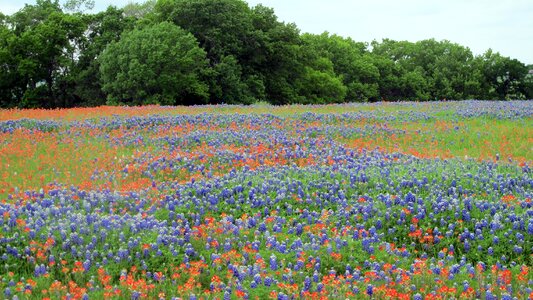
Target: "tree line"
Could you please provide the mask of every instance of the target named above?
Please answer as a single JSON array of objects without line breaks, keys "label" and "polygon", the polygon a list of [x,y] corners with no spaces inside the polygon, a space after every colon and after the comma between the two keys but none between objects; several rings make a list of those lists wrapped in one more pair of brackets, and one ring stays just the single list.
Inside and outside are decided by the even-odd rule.
[{"label": "tree line", "polygon": [[179,105],[204,104],[250,104],[262,101],[274,104],[308,103],[317,104],[350,102],[411,100],[422,101],[445,99],[533,99],[533,67],[488,49],[483,55],[474,55],[469,48],[446,40],[438,41],[431,39],[413,42],[386,39],[368,44],[333,34],[302,34],[295,24],[280,22],[273,9],[260,5],[252,7],[242,0],[152,0],[142,3],[132,3],[120,8],[112,6],[99,13],[86,13],[95,3],[90,0],[70,0],[60,4],[58,0],[39,0],[11,15],[0,14],[0,107],[40,107],[44,108],[125,104],[131,105],[148,104]]}]

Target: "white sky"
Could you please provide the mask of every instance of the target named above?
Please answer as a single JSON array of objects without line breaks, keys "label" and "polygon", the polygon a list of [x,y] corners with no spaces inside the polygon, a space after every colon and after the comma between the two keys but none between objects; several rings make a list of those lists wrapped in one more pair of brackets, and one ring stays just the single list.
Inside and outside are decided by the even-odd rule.
[{"label": "white sky", "polygon": [[[490,48],[512,58],[516,58],[527,64],[533,64],[533,0],[247,0],[251,6],[261,3],[266,6],[274,8],[277,16],[283,21],[296,23],[302,32],[321,33],[325,31],[351,37],[355,40],[369,42],[375,39],[389,38],[399,40],[417,41],[422,39],[433,38],[439,40],[446,39],[468,47],[477,55]],[[24,6],[24,3],[34,3],[34,0],[0,0],[0,13],[11,14]],[[123,6],[132,0],[95,0],[96,4],[95,10],[104,10],[108,5]]]}]

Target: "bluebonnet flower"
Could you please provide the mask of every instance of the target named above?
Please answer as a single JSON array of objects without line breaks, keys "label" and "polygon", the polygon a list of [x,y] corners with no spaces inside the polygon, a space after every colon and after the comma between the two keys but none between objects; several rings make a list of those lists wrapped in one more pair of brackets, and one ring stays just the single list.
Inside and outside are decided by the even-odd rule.
[{"label": "bluebonnet flower", "polygon": [[370,283],[368,286],[367,284],[366,293],[368,296],[372,296],[373,294],[373,287]]}]

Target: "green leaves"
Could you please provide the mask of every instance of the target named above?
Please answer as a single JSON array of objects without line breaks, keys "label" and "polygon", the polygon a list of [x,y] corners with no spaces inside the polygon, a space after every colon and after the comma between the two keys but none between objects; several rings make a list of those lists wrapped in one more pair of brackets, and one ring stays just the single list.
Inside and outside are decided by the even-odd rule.
[{"label": "green leaves", "polygon": [[6,38],[0,47],[0,60],[4,60],[6,86],[1,88],[4,100],[9,102],[8,106],[16,105],[20,107],[48,107],[65,106],[60,97],[62,87],[61,82],[70,75],[71,67],[70,63],[75,55],[77,41],[84,31],[84,26],[80,15],[68,15],[63,13],[56,2],[48,1],[37,1],[37,5],[27,5],[21,10],[6,20],[2,33]]},{"label": "green leaves", "polygon": [[99,58],[101,79],[103,84],[102,88],[108,95],[108,102],[113,103],[127,103],[131,104],[154,103],[173,105],[178,104],[187,104],[191,99],[200,100],[207,98],[207,85],[200,81],[200,72],[207,64],[204,51],[199,47],[195,38],[184,30],[168,22],[163,22],[158,24],[138,28],[124,34],[118,42],[111,43],[105,50]]},{"label": "green leaves", "polygon": [[63,6],[67,11],[76,12],[82,12],[86,10],[91,10],[94,8],[95,2],[94,0],[66,0]]},{"label": "green leaves", "polygon": [[333,68],[333,64],[329,59],[322,57],[313,62],[313,67],[305,67],[305,73],[299,81],[300,94],[303,96],[299,102],[311,104],[317,104],[338,103],[343,102],[347,92],[347,88],[343,84],[341,78],[335,75]]},{"label": "green leaves", "polygon": [[[0,15],[0,107],[62,107],[102,105],[106,103],[145,104],[151,103],[172,104],[226,103],[247,104],[267,101],[273,104],[306,103],[333,103],[353,101],[463,99],[533,99],[533,75],[527,73],[533,68],[489,49],[484,55],[476,56],[466,47],[445,40],[441,41],[430,39],[414,42],[385,39],[367,44],[326,32],[322,34],[301,34],[296,25],[279,21],[273,9],[260,5],[251,8],[244,0],[148,0],[138,3],[132,2],[121,8],[111,6],[105,11],[94,14],[83,13],[93,7],[94,0],[69,0],[65,1],[51,0],[37,0],[34,5],[27,5],[12,16]],[[174,37],[159,31],[160,40],[138,32],[170,24],[182,29]],[[122,41],[121,37],[138,41]]]}]

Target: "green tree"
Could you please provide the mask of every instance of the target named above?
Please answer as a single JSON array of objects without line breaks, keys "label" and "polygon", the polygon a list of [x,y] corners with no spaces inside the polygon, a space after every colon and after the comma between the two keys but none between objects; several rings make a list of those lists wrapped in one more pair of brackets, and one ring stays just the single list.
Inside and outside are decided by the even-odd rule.
[{"label": "green tree", "polygon": [[48,107],[65,106],[58,97],[61,90],[59,83],[63,77],[68,76],[71,70],[69,63],[75,55],[76,51],[74,45],[84,31],[83,23],[78,15],[67,15],[62,12],[57,1],[40,0],[34,5],[27,5],[22,9],[9,18],[10,26],[13,30],[15,37],[11,39],[9,47],[11,62],[17,65],[16,74],[17,80],[15,89],[23,90],[22,96],[16,91],[16,101],[18,106],[25,107]]},{"label": "green tree", "polygon": [[370,101],[379,99],[378,81],[379,77],[379,71],[373,63],[371,55],[366,51],[366,44],[360,42],[356,42],[349,38],[344,38],[337,35],[330,35],[326,32],[320,35],[308,34],[304,34],[303,37],[305,44],[320,56],[327,57],[333,64],[334,73],[342,78],[342,82],[347,88],[346,101]]},{"label": "green tree", "polygon": [[526,74],[523,81],[524,95],[525,93],[525,99],[533,100],[533,65],[529,65],[525,68],[528,70],[527,76]]},{"label": "green tree", "polygon": [[243,81],[242,68],[234,56],[230,55],[222,57],[220,62],[215,65],[210,71],[210,79],[217,84],[211,86],[211,95],[220,102],[231,104],[240,104],[238,103],[250,104],[254,102],[254,98],[252,97],[247,84]]},{"label": "green tree", "polygon": [[100,72],[104,90],[108,95],[108,102],[113,103],[123,103],[134,104],[157,103],[169,105],[176,104],[190,104],[202,102],[207,98],[207,85],[199,80],[201,70],[206,66],[206,54],[199,46],[194,36],[175,25],[167,22],[147,26],[124,33],[119,41],[110,44],[100,56]]},{"label": "green tree", "polygon": [[251,54],[248,59],[248,72],[252,73],[263,81],[266,100],[274,104],[284,104],[301,102],[301,97],[297,83],[299,79],[306,75],[306,64],[309,59],[305,53],[299,31],[296,25],[292,23],[287,24],[279,21],[273,9],[260,5],[256,5],[252,10],[252,21],[254,30],[256,46],[252,48]]},{"label": "green tree", "polygon": [[[467,48],[457,44],[445,40],[438,42],[432,39],[418,42],[415,45],[414,64],[418,66],[428,66],[423,69],[433,80],[432,97],[439,99],[450,99],[459,100],[473,98],[477,93],[476,86],[471,84],[472,79],[475,74],[473,71],[473,62],[474,58],[472,52]],[[421,56],[427,56],[429,51],[432,55],[431,58],[431,63],[426,65],[416,59]]]},{"label": "green tree", "polygon": [[[454,99],[458,100],[472,98],[479,94],[480,87],[476,82],[481,75],[475,71],[474,57],[469,49],[460,45],[446,41],[437,41],[433,39],[419,41],[415,43],[385,39],[380,43],[372,42],[373,53],[383,59],[392,61],[394,68],[399,79],[393,86],[389,86],[395,80],[389,79],[387,83],[383,82],[379,85],[387,88],[381,92],[386,96],[390,96],[394,99],[416,99],[420,100],[439,99]],[[383,73],[384,69],[379,71]]]},{"label": "green tree", "polygon": [[420,67],[416,67],[414,71],[406,71],[400,79],[401,97],[405,100],[429,100],[431,96],[430,95],[430,91],[427,80],[424,74],[425,74],[424,70]]},{"label": "green tree", "polygon": [[17,64],[10,49],[15,37],[14,33],[11,31],[6,22],[6,16],[0,14],[0,107],[11,107],[16,105],[17,99],[21,97],[21,87],[18,83],[19,78],[17,70]]},{"label": "green tree", "polygon": [[91,10],[94,8],[95,2],[94,0],[66,0],[63,6],[66,11],[75,12],[82,12],[87,10]]},{"label": "green tree", "polygon": [[531,97],[529,90],[529,81],[528,76],[529,68],[518,60],[505,57],[500,54],[489,49],[482,55],[476,57],[476,65],[477,69],[482,75],[480,81],[485,92],[482,96],[483,99],[526,99]]},{"label": "green tree", "polygon": [[298,79],[299,93],[301,97],[298,103],[311,104],[318,104],[339,103],[343,102],[346,95],[347,89],[343,84],[341,78],[335,75],[333,68],[333,64],[327,57],[318,57],[312,64],[305,67],[305,72],[302,77]]},{"label": "green tree", "polygon": [[130,2],[125,6],[122,8],[125,17],[133,17],[137,19],[141,19],[145,18],[151,14],[155,12],[155,6],[157,2],[156,0],[147,0],[147,1],[140,3],[134,2]]},{"label": "green tree", "polygon": [[250,37],[253,30],[250,15],[250,10],[248,6],[244,1],[238,0],[159,0],[156,5],[156,11],[161,21],[169,21],[192,33],[197,39],[200,45],[207,53],[208,59],[214,64],[219,62],[223,56],[231,55],[235,56],[238,60],[244,55],[246,43],[250,43]]},{"label": "green tree", "polygon": [[79,55],[75,63],[73,72],[75,84],[72,87],[72,96],[78,99],[80,105],[89,106],[93,106],[105,104],[107,95],[103,92],[100,80],[100,63],[99,56],[109,43],[118,41],[122,33],[133,29],[135,22],[134,18],[125,16],[123,10],[110,5],[106,10],[95,14],[82,16],[86,25],[85,38],[81,43],[79,49]]},{"label": "green tree", "polygon": [[[0,15],[0,107],[57,107],[92,106],[118,102],[136,104],[149,102],[190,104],[203,103],[253,103],[257,101],[268,101],[275,104],[389,100],[478,99],[533,99],[533,75],[529,74],[531,67],[489,49],[485,54],[474,57],[469,48],[448,41],[424,40],[417,42],[385,40],[370,45],[327,33],[301,35],[296,25],[279,21],[272,8],[261,5],[250,7],[242,0],[138,0],[146,2],[131,2],[121,9],[111,6],[105,11],[94,14],[86,12],[93,8],[94,0],[38,0],[10,16]],[[163,28],[169,29],[170,23],[175,26],[166,35]]]},{"label": "green tree", "polygon": [[401,59],[406,57],[404,48],[410,46],[409,42],[401,43],[393,40],[385,39],[381,42],[373,41],[371,44],[372,51],[371,56],[373,65],[376,66],[379,71],[379,80],[378,78],[379,94],[380,100],[387,101],[405,100],[404,92],[405,86],[405,82],[402,78],[406,72],[405,67],[400,63]]},{"label": "green tree", "polygon": [[[251,10],[243,0],[159,0],[154,8],[159,20],[171,22],[192,33],[197,39],[201,47],[206,51],[211,69],[207,72],[210,89],[210,103],[249,103],[264,96],[264,88],[263,83],[259,81],[257,74],[250,67],[250,60],[255,60],[254,52],[259,45],[252,23]],[[247,82],[251,82],[259,88],[248,87]]]}]

